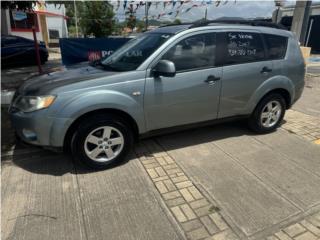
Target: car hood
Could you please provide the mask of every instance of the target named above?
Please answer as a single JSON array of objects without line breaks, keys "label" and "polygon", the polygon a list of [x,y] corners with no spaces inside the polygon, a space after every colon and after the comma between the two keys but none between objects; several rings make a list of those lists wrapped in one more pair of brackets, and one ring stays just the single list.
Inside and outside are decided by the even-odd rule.
[{"label": "car hood", "polygon": [[19,90],[19,94],[32,96],[43,95],[50,93],[50,91],[56,88],[75,83],[109,76],[119,74],[119,72],[106,71],[99,68],[90,66],[87,64],[78,64],[67,68],[65,67],[59,71],[48,73],[31,79],[27,81],[21,86]]}]

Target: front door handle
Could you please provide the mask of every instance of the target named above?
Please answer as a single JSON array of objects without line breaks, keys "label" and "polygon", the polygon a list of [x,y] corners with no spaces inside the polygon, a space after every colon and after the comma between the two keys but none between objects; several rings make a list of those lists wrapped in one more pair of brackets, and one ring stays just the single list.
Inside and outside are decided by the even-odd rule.
[{"label": "front door handle", "polygon": [[261,71],[261,74],[272,72],[272,69],[268,68],[269,67],[264,66]]},{"label": "front door handle", "polygon": [[220,77],[216,77],[213,75],[209,75],[208,77],[204,82],[208,83],[209,85],[216,84],[214,83],[220,80]]}]

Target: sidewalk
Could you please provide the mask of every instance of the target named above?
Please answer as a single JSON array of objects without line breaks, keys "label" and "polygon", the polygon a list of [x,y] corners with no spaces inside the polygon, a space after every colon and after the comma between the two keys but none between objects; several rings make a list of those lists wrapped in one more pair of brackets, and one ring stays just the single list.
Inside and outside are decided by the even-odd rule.
[{"label": "sidewalk", "polygon": [[[66,155],[52,153],[38,148],[25,147],[21,148],[17,147],[2,156],[2,237],[7,240],[20,239],[77,239],[161,240],[165,239],[214,240],[320,240],[320,146],[316,144],[320,136],[319,94],[320,86],[320,77],[307,77],[306,87],[303,96],[293,108],[287,112],[282,128],[271,134],[257,135],[247,130],[245,125],[238,122],[223,124],[166,135],[140,142],[127,163],[115,168],[98,172],[90,172]],[[12,131],[2,118],[3,136],[8,136]]]},{"label": "sidewalk", "polygon": [[142,167],[133,155],[129,162],[121,166],[106,171],[94,172],[87,171],[67,156],[33,148],[21,150],[15,150],[2,158],[2,189],[1,194],[2,202],[1,223],[2,239],[9,240],[23,239],[28,240],[56,240],[60,239],[81,240],[101,240],[105,239],[120,240],[162,240],[166,239],[175,240],[184,239],[181,230],[174,224],[174,220],[165,208]]}]

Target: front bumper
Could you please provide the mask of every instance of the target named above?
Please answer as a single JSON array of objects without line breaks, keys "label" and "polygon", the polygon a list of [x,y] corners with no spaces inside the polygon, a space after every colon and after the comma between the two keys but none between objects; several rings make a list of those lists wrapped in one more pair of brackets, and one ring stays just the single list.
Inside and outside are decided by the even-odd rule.
[{"label": "front bumper", "polygon": [[69,119],[48,117],[47,114],[47,109],[41,110],[29,113],[17,112],[9,112],[12,125],[15,130],[17,134],[24,142],[35,145],[47,147],[62,147],[63,145],[65,134],[69,126]]}]

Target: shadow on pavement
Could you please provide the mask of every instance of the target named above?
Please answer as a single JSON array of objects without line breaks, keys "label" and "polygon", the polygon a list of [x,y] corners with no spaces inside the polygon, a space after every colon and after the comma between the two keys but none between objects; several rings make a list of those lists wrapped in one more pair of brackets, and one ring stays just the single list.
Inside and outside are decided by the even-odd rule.
[{"label": "shadow on pavement", "polygon": [[[13,152],[12,159],[13,163],[27,171],[37,174],[43,174],[57,176],[61,176],[68,173],[75,174],[85,174],[99,171],[90,169],[72,158],[70,154],[62,153],[57,153],[40,148],[28,146],[25,150],[23,147],[17,147]],[[241,122],[233,122],[198,128],[170,134],[163,135],[158,137],[151,138],[149,139],[157,142],[161,145],[161,141],[170,141],[175,144],[170,144],[169,149],[166,145],[166,150],[171,150],[179,148],[211,142],[217,140],[246,135],[255,135],[254,133],[248,130],[245,123],[240,121]],[[136,158],[135,154],[132,152],[126,160],[119,164],[110,167],[109,169],[122,165]],[[153,151],[154,153],[158,151],[164,151],[161,147]]]},{"label": "shadow on pavement", "polygon": [[[235,137],[246,136],[254,136],[258,134],[248,129],[246,121],[236,121],[232,122],[218,124],[210,126],[189,130],[155,138],[156,142],[164,148],[164,149],[168,151],[186,147],[208,143],[214,141]],[[162,144],[166,142],[171,144],[165,144],[165,148]]]},{"label": "shadow on pavement", "polygon": [[[62,176],[69,173],[74,174],[86,174],[94,172],[102,171],[104,170],[97,170],[91,169],[78,161],[73,159],[69,153],[59,153],[37,147],[26,145],[19,143],[13,151],[11,156],[3,159],[2,162],[4,164],[9,164],[10,159],[13,164],[27,171],[37,174],[45,175]],[[135,158],[135,156],[132,152],[129,157],[122,162],[107,169],[109,169],[122,165]]]}]

